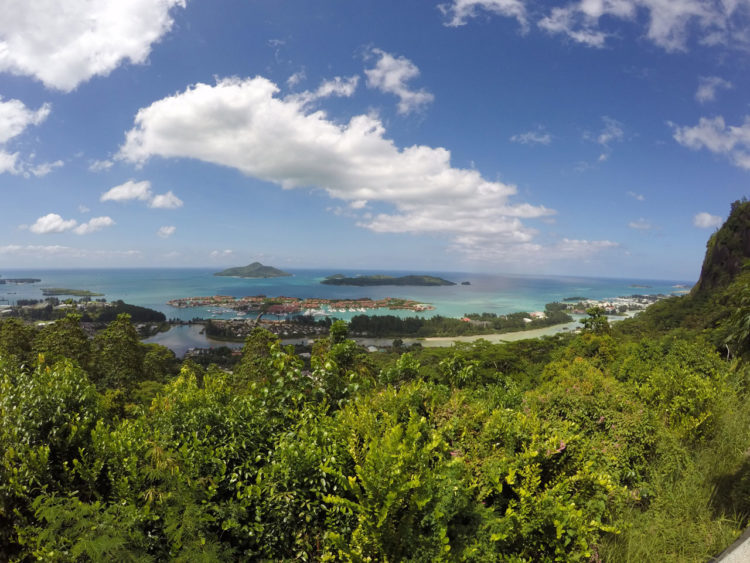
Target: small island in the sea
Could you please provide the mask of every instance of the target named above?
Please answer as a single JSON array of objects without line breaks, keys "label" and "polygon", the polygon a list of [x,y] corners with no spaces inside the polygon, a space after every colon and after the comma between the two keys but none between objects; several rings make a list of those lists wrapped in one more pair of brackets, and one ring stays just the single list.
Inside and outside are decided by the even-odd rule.
[{"label": "small island in the sea", "polygon": [[266,266],[258,262],[254,262],[246,266],[230,268],[214,274],[214,276],[239,277],[244,278],[266,278],[287,277],[293,275],[271,266]]},{"label": "small island in the sea", "polygon": [[468,286],[472,284],[468,281],[464,281],[462,282],[461,283],[462,286]]},{"label": "small island in the sea", "polygon": [[41,289],[43,296],[64,296],[87,297],[100,297],[104,295],[103,293],[98,293],[87,290],[60,288],[43,288]]},{"label": "small island in the sea", "polygon": [[457,284],[439,277],[424,275],[409,275],[397,277],[386,275],[372,275],[351,277],[347,277],[341,274],[336,274],[328,277],[321,281],[322,284],[344,286],[358,286],[362,287],[369,286],[452,286]]},{"label": "small island in the sea", "polygon": [[653,286],[648,285],[636,284],[632,284],[628,286],[631,288],[650,288]]},{"label": "small island in the sea", "polygon": [[41,279],[33,278],[6,278],[0,280],[0,283],[4,284],[8,283],[15,284],[31,284],[41,282]]}]

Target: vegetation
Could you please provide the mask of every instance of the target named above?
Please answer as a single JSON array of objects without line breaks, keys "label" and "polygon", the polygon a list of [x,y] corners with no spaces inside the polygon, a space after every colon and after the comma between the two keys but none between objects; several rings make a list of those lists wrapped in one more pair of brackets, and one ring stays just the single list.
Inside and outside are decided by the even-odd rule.
[{"label": "vegetation", "polygon": [[291,274],[270,266],[266,266],[258,262],[254,262],[246,266],[230,268],[214,274],[216,276],[227,276],[249,278],[270,278],[291,276]]},{"label": "vegetation", "polygon": [[346,277],[341,274],[336,274],[328,277],[321,281],[322,284],[331,285],[362,286],[362,287],[371,286],[452,286],[457,284],[439,277],[424,275],[410,275],[397,277],[386,275],[370,275],[364,276]]},{"label": "vegetation", "polygon": [[87,297],[99,297],[105,295],[87,290],[74,289],[60,288],[42,288],[42,294],[45,296],[64,296]]},{"label": "vegetation", "polygon": [[512,313],[507,315],[498,315],[490,313],[468,314],[465,320],[440,316],[428,318],[416,317],[401,318],[391,315],[380,315],[376,316],[360,315],[354,316],[350,323],[350,329],[354,334],[376,337],[421,337],[477,335],[495,333],[513,332],[541,328],[558,324],[573,322],[573,318],[563,310],[554,307],[555,304],[548,304],[544,318],[531,318],[527,312]]},{"label": "vegetation", "polygon": [[733,541],[750,520],[750,320],[750,270],[746,267],[709,291],[659,302],[638,317],[609,326],[600,309],[589,309],[583,333],[494,345],[484,340],[443,349],[415,349],[370,355],[350,339],[346,322],[332,322],[328,336],[315,342],[308,365],[272,334],[259,328],[250,333],[238,362],[229,370],[188,360],[180,367],[165,348],[140,344],[127,316],[122,315],[91,340],[74,315],[37,330],[14,318],[0,322],[0,560],[163,561],[290,560],[339,561],[706,561]]}]

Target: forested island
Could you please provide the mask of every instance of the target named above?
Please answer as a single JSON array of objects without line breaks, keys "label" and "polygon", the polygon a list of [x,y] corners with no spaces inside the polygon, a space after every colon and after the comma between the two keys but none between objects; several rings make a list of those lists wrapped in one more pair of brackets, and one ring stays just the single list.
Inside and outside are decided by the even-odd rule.
[{"label": "forested island", "polygon": [[64,296],[87,297],[102,297],[104,294],[86,290],[62,288],[42,288],[41,290],[43,296]]},{"label": "forested island", "polygon": [[369,275],[363,276],[347,277],[341,274],[330,275],[320,282],[327,285],[354,286],[366,287],[369,286],[452,286],[457,284],[439,277],[424,275],[409,275],[398,277],[387,275]]},{"label": "forested island", "polygon": [[252,330],[239,356],[228,350],[180,363],[166,347],[142,344],[128,316],[122,314],[90,338],[75,313],[41,328],[16,318],[0,320],[0,560],[17,561],[200,561],[273,560],[346,561],[707,562],[740,536],[750,516],[750,202],[735,201],[726,223],[710,237],[699,281],[690,294],[662,299],[635,317],[610,325],[599,307],[588,310],[579,333],[499,344],[482,341],[436,349],[405,348],[396,341],[388,352],[371,353],[348,337],[352,326],[338,320],[302,355],[265,330]]},{"label": "forested island", "polygon": [[233,267],[214,274],[214,276],[238,277],[245,278],[268,278],[287,277],[293,275],[273,267],[264,265],[258,262],[254,262],[244,267]]}]

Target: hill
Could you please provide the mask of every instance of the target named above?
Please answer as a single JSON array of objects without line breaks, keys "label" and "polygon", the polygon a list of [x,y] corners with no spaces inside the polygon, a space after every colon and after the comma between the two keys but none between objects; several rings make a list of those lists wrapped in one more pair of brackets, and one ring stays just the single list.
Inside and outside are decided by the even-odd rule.
[{"label": "hill", "polygon": [[254,262],[246,266],[230,268],[214,274],[216,276],[251,278],[271,278],[291,276],[291,274],[270,266],[266,266],[258,262]]},{"label": "hill", "polygon": [[702,268],[700,278],[694,289],[696,295],[703,294],[711,290],[728,286],[740,272],[744,263],[750,256],[750,203],[744,198],[732,204],[730,214],[724,225],[711,236],[707,244],[707,249]]}]

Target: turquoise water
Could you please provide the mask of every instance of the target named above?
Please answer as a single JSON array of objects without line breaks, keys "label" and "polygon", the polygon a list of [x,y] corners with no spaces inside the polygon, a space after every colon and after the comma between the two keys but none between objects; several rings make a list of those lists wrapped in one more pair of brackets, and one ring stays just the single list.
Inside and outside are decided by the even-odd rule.
[{"label": "turquoise water", "polygon": [[[503,314],[512,312],[541,310],[546,303],[574,296],[601,299],[634,294],[670,294],[684,289],[678,285],[692,286],[694,281],[593,278],[562,276],[538,276],[498,275],[454,272],[423,272],[457,282],[470,281],[470,286],[412,287],[383,286],[366,288],[322,285],[320,281],[331,274],[340,273],[347,275],[382,273],[396,276],[415,272],[348,270],[288,270],[294,276],[269,279],[244,279],[213,276],[214,269],[183,268],[143,268],[145,269],[1,270],[2,278],[32,277],[42,279],[40,283],[27,285],[17,284],[0,285],[0,306],[14,304],[17,299],[42,299],[41,287],[61,287],[71,289],[84,289],[104,294],[107,300],[121,299],[127,302],[161,311],[169,318],[188,320],[195,317],[232,318],[236,314],[232,311],[208,310],[204,308],[176,309],[166,304],[170,299],[193,296],[226,295],[237,297],[252,295],[335,298],[369,298],[399,297],[432,304],[436,310],[419,314],[409,311],[397,312],[385,310],[369,313],[429,316],[438,315],[457,317],[469,313],[489,312]],[[338,318],[349,319],[353,313],[335,313]],[[651,287],[630,287],[634,285]]]}]

